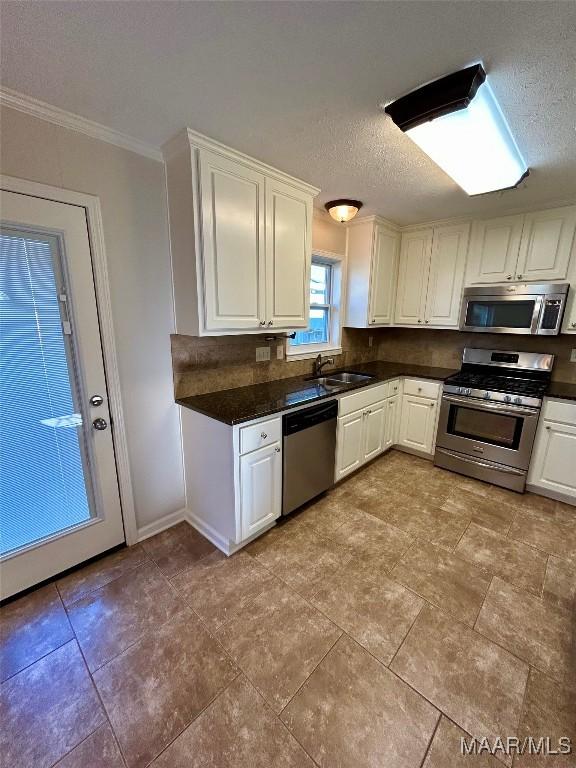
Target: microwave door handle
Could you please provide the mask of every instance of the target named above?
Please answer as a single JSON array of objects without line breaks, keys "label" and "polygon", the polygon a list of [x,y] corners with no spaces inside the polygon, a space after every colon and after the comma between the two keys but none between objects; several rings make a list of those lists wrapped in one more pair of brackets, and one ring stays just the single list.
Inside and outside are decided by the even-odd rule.
[{"label": "microwave door handle", "polygon": [[535,335],[538,334],[541,324],[544,305],[544,296],[536,296],[535,299],[534,310],[531,323],[530,332]]}]

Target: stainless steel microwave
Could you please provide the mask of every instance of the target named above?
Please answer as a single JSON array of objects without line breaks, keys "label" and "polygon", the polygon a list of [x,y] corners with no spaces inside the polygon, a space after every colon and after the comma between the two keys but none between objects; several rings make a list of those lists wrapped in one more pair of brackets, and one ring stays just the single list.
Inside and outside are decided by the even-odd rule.
[{"label": "stainless steel microwave", "polygon": [[500,285],[466,288],[464,292],[459,325],[461,331],[539,335],[558,335],[560,331],[569,288],[569,283],[550,283],[546,284],[534,284]]}]

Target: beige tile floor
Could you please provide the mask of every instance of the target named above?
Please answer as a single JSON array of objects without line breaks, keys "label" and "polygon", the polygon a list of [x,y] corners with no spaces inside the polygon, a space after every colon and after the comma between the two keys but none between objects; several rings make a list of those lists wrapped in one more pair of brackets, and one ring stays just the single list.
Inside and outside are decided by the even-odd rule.
[{"label": "beige tile floor", "polygon": [[550,757],[461,756],[460,737],[571,736],[576,754],[576,658],[574,636],[576,577],[576,508],[528,494],[520,496],[434,468],[430,462],[393,451],[379,459],[229,559],[184,523],[128,550],[119,551],[3,607],[0,612],[0,764],[9,768],[192,768],[294,767],[351,768],[495,768],[499,766],[575,768],[576,755]]}]

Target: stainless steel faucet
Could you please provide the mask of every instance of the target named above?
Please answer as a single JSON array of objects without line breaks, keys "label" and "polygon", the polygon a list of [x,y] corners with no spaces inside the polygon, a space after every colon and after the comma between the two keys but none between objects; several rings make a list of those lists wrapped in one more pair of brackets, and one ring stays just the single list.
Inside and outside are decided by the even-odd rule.
[{"label": "stainless steel faucet", "polygon": [[314,362],[313,367],[313,376],[317,377],[321,375],[323,367],[328,364],[334,364],[334,357],[325,358],[324,361],[319,353]]}]

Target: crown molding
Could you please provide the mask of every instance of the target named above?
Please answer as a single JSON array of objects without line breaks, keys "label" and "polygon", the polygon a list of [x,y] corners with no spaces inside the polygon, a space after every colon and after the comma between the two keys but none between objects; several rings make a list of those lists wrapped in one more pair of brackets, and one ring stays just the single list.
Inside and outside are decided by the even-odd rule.
[{"label": "crown molding", "polygon": [[379,215],[367,215],[369,216],[356,217],[343,225],[348,228],[368,223],[374,223],[383,225],[393,230],[398,231],[402,229],[398,224]]},{"label": "crown molding", "polygon": [[2,86],[0,90],[0,105],[10,108],[99,140],[139,154],[159,162],[163,162],[163,157],[160,149],[152,145],[88,119],[51,105],[42,101]]}]

